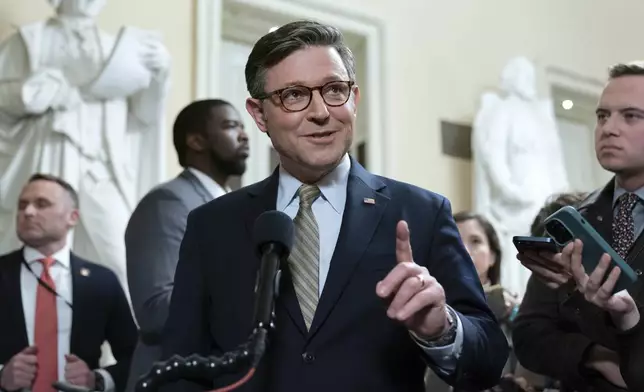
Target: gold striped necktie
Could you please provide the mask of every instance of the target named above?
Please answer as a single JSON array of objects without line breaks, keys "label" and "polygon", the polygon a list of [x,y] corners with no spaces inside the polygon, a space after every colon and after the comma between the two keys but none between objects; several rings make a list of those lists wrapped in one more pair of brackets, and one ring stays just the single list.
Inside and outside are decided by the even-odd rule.
[{"label": "gold striped necktie", "polygon": [[318,279],[319,273],[319,232],[318,225],[312,210],[312,204],[320,195],[320,189],[314,185],[303,184],[298,190],[299,202],[299,210],[294,220],[295,234],[295,243],[289,258],[290,269],[295,290],[303,317],[308,331],[311,325],[319,299]]}]

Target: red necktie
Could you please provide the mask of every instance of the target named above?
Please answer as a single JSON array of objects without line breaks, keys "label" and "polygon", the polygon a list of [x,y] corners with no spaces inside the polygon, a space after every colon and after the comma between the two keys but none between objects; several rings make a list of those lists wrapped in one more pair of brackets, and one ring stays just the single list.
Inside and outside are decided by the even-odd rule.
[{"label": "red necktie", "polygon": [[[36,378],[32,390],[34,392],[55,392],[52,383],[58,380],[58,326],[56,300],[56,296],[39,283],[37,290],[35,321],[35,344],[38,349],[37,357],[38,363],[38,368]],[[50,274],[50,268],[55,262],[54,258],[48,257],[40,261],[43,265],[43,270],[40,279],[52,289],[56,290],[54,282]]]}]

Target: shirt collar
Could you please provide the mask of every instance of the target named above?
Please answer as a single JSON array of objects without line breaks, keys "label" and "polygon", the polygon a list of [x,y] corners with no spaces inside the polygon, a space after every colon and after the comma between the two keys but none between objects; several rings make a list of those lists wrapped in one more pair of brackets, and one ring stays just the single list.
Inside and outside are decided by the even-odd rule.
[{"label": "shirt collar", "polygon": [[[615,182],[615,188],[613,198],[613,206],[614,208],[616,204],[619,197],[626,193],[627,193],[627,191],[617,185],[617,182]],[[634,193],[640,198],[640,202],[644,201],[644,187],[642,187],[633,192]]]},{"label": "shirt collar", "polygon": [[[344,209],[346,199],[348,179],[351,167],[351,160],[346,153],[339,165],[316,184],[319,188],[322,196],[332,207],[336,212],[341,213]],[[297,191],[303,183],[287,172],[280,164],[279,175],[279,181],[277,209],[282,212],[297,196]]]},{"label": "shirt collar", "polygon": [[204,173],[192,167],[187,168],[200,182],[206,189],[212,197],[214,199],[215,199],[231,191],[228,187],[225,188],[220,185],[210,177]]},{"label": "shirt collar", "polygon": [[[66,244],[62,249],[50,256],[58,263],[64,267],[68,269],[70,268],[70,247]],[[34,263],[47,257],[41,253],[37,250],[29,246],[25,245],[23,249],[23,256],[25,260],[29,265]]]}]

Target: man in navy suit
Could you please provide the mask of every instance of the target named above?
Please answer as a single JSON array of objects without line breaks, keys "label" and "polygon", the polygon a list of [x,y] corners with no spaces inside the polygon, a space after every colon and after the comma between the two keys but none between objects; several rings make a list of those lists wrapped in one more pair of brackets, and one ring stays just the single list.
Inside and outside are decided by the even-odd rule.
[{"label": "man in navy suit", "polygon": [[[254,253],[251,233],[255,219],[264,211],[277,209],[294,218],[295,244],[281,279],[280,294],[275,304],[276,328],[271,335],[268,350],[252,378],[237,390],[293,392],[424,391],[423,378],[427,365],[456,389],[481,390],[496,385],[508,355],[507,341],[489,309],[472,263],[460,239],[448,200],[438,194],[369,173],[349,155],[360,92],[356,82],[354,58],[337,29],[311,21],[289,23],[261,38],[254,47],[246,65],[246,81],[251,96],[245,105],[261,131],[267,133],[280,157],[280,167],[266,180],[226,195],[194,210],[189,216],[175,277],[175,284],[164,340],[165,357],[175,354],[222,355],[246,340],[253,326],[254,288],[260,260]],[[223,377],[205,388],[234,383],[235,377]]]},{"label": "man in navy suit", "polygon": [[[24,244],[23,248],[0,257],[0,363],[0,390],[12,392],[26,388],[36,392],[55,391],[50,385],[57,380],[99,391],[120,391],[124,390],[137,337],[137,330],[124,292],[115,274],[110,270],[75,256],[67,243],[67,234],[79,220],[77,194],[70,185],[57,177],[38,174],[32,176],[22,191],[18,202],[17,235]],[[102,343],[109,342],[117,363],[101,369],[99,363]]]}]

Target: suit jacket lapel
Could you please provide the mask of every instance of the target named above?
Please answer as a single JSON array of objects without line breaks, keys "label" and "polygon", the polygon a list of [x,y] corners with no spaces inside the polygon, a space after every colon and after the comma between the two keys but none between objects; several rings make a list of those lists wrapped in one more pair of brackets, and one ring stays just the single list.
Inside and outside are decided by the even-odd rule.
[{"label": "suit jacket lapel", "polygon": [[[600,192],[596,201],[588,206],[586,216],[589,222],[609,244],[612,244],[613,202],[615,183],[613,178]],[[631,248],[626,259],[629,264],[633,263],[644,247],[644,230],[637,239]],[[644,266],[637,265],[638,269]]]},{"label": "suit jacket lapel", "polygon": [[187,169],[180,173],[180,177],[187,179],[193,187],[196,193],[200,196],[204,203],[208,203],[212,200],[212,196],[208,191],[203,184],[190,170]]},{"label": "suit jacket lapel", "polygon": [[[310,339],[324,322],[339,299],[369,243],[387,205],[389,197],[379,191],[385,188],[384,183],[375,176],[369,173],[353,159],[347,186],[347,200],[340,231],[327,278],[310,331],[307,331],[293,285],[288,266],[283,266],[278,298],[276,302],[276,312],[285,311],[302,335]],[[251,199],[250,206],[245,216],[247,230],[252,242],[253,223],[261,213],[276,208],[279,179],[279,169],[276,169],[270,178],[247,188]],[[372,199],[373,203],[368,202]]]},{"label": "suit jacket lapel", "polygon": [[613,204],[614,184],[614,180],[612,180],[600,191],[596,201],[589,205],[585,214],[588,221],[606,241],[611,245],[612,241]]},{"label": "suit jacket lapel", "polygon": [[249,207],[244,217],[249,236],[252,238],[255,221],[263,212],[276,209],[277,198],[279,179],[279,172],[276,168],[271,176],[260,182],[252,185],[246,189],[251,200]]},{"label": "suit jacket lapel", "polygon": [[347,200],[340,231],[328,274],[309,333],[308,338],[311,339],[324,322],[339,299],[367,248],[387,206],[390,197],[381,192],[386,186],[380,179],[368,172],[358,163],[352,159],[352,164],[347,186]]},{"label": "suit jacket lapel", "polygon": [[72,253],[70,256],[70,264],[72,280],[72,325],[70,341],[70,352],[75,353],[86,351],[86,347],[83,347],[82,332],[83,325],[86,328],[92,324],[91,316],[92,302],[92,296],[90,295],[93,279],[90,266]]},{"label": "suit jacket lapel", "polygon": [[8,255],[5,260],[0,260],[7,265],[1,266],[0,285],[2,292],[5,296],[3,301],[7,306],[5,315],[7,316],[3,321],[3,329],[7,335],[20,340],[19,342],[13,342],[12,345],[22,348],[29,346],[22,300],[21,285],[21,267],[24,260],[22,254],[21,250]]}]

